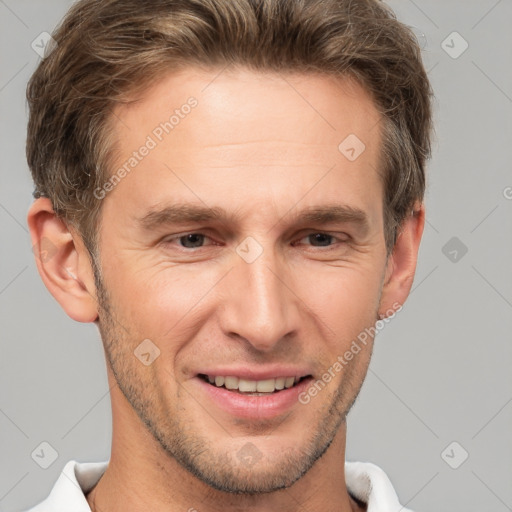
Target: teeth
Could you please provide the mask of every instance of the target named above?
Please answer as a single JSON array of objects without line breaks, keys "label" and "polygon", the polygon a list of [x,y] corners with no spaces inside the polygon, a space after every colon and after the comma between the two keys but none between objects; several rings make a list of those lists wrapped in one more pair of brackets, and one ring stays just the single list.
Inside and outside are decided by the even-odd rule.
[{"label": "teeth", "polygon": [[224,378],[224,384],[227,389],[238,389],[239,385],[239,379],[236,377],[230,376],[228,376]]},{"label": "teeth", "polygon": [[275,379],[269,379],[265,380],[257,381],[256,391],[260,392],[271,392],[275,391]]},{"label": "teeth", "polygon": [[255,392],[257,389],[257,381],[247,380],[240,378],[239,381],[238,387],[239,391],[244,392]]},{"label": "teeth", "polygon": [[280,377],[275,379],[275,389],[280,390],[284,389],[286,379],[284,377]]},{"label": "teeth", "polygon": [[237,390],[243,393],[253,393],[257,392],[262,393],[271,393],[277,390],[282,390],[285,388],[290,388],[301,379],[298,377],[282,377],[260,380],[258,381],[245,379],[234,376],[207,376],[208,381],[218,387],[224,386],[230,390]]},{"label": "teeth", "polygon": [[288,388],[292,387],[294,383],[295,379],[294,377],[287,377],[285,381],[285,387]]}]

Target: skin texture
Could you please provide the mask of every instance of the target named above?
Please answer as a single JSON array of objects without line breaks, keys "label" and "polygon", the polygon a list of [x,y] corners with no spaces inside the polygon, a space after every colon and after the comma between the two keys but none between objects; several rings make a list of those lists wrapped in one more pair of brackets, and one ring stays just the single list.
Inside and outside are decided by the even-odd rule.
[{"label": "skin texture", "polygon": [[[79,234],[56,217],[47,199],[36,199],[27,217],[34,245],[49,239],[56,248],[52,257],[36,259],[45,285],[73,320],[98,323],[105,349],[113,412],[112,454],[109,467],[87,499],[93,511],[169,510],[228,511],[308,510],[343,511],[364,510],[347,493],[344,474],[346,416],[362,385],[371,355],[372,339],[309,404],[295,403],[286,413],[270,419],[237,418],[218,407],[205,393],[196,376],[200,369],[232,366],[257,369],[274,363],[305,367],[316,380],[343,354],[362,331],[406,299],[412,284],[424,221],[424,208],[420,203],[404,222],[392,256],[386,257],[383,224],[383,186],[379,175],[380,117],[367,93],[352,81],[316,75],[276,75],[244,70],[209,71],[190,68],[163,78],[132,104],[115,109],[118,146],[113,170],[119,168],[159,125],[193,96],[198,103],[102,200],[102,220],[99,232],[101,280],[97,279]],[[145,226],[139,220],[149,212],[177,203],[226,209],[228,219]],[[363,211],[367,219],[366,230],[355,222],[297,222],[297,216],[302,210],[336,204]],[[355,134],[367,147],[355,161],[348,160],[337,147],[349,134]],[[159,348],[161,354],[147,367],[134,354],[135,348],[147,338]],[[263,252],[249,264],[235,250],[248,237],[253,237]],[[250,466],[238,454],[249,442],[261,457]],[[179,238],[194,232],[205,236]]]}]

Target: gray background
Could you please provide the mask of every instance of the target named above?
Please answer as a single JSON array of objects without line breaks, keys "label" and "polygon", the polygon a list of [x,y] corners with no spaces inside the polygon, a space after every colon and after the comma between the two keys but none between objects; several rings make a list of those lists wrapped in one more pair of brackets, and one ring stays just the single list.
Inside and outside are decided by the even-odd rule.
[{"label": "gray background", "polygon": [[[512,342],[512,62],[512,0],[391,1],[399,19],[413,26],[424,46],[423,55],[436,95],[436,141],[428,178],[427,220],[414,287],[406,306],[379,335],[371,367],[361,395],[349,417],[347,460],[373,461],[387,472],[404,504],[416,511],[512,511]],[[1,340],[0,375],[0,511],[19,511],[45,498],[67,460],[96,461],[109,459],[112,417],[101,341],[94,325],[76,323],[69,319],[46,290],[36,271],[25,220],[31,200],[32,186],[24,154],[26,120],[25,85],[39,58],[30,45],[42,31],[50,32],[71,4],[69,0],[22,1],[0,0],[0,89],[1,129],[0,220],[0,306]],[[58,457],[48,469],[41,469],[30,455],[45,440],[58,452]],[[470,46],[458,57],[464,43],[455,30]]]}]

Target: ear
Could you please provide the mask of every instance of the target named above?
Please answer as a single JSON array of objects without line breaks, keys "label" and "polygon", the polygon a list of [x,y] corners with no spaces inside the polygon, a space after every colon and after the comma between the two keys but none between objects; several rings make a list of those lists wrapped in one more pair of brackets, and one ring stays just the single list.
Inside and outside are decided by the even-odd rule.
[{"label": "ear", "polygon": [[391,311],[395,311],[401,307],[405,302],[410,292],[414,278],[420,242],[423,232],[425,221],[425,207],[423,203],[416,203],[412,212],[404,220],[399,228],[397,239],[392,253],[388,258],[379,308],[379,314],[381,318],[389,315]]},{"label": "ear", "polygon": [[88,253],[81,238],[75,230],[71,231],[61,219],[57,217],[48,198],[37,198],[30,207],[27,218],[36,264],[40,275],[46,287],[68,315],[73,319],[80,322],[94,322],[98,316],[94,276]]}]

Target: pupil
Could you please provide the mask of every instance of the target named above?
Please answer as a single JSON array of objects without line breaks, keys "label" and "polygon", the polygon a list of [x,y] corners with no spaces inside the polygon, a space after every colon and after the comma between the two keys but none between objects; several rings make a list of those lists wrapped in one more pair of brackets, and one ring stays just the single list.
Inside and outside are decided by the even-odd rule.
[{"label": "pupil", "polygon": [[[330,239],[333,238],[329,235],[321,233],[317,233],[309,236],[315,237],[313,238],[318,242],[320,242],[320,246],[325,246],[329,245]],[[322,241],[324,242],[326,243],[322,243]]]},{"label": "pupil", "polygon": [[[189,234],[182,237],[181,236],[182,245],[183,245],[188,248],[192,248],[201,246],[203,241],[204,241],[204,235],[198,234]],[[191,245],[187,245],[190,241]]]}]

